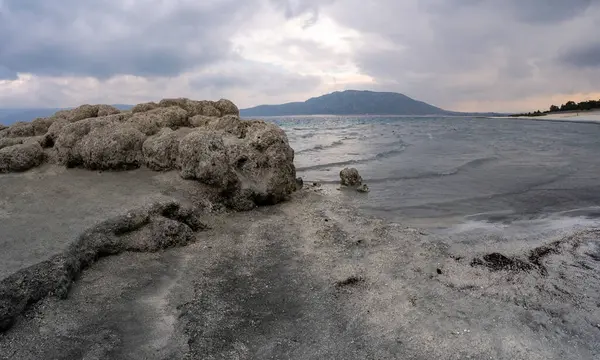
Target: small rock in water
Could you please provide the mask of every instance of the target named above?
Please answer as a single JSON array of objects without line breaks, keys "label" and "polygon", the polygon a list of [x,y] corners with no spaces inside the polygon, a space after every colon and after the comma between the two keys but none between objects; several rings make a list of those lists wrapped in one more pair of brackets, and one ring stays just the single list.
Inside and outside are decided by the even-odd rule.
[{"label": "small rock in water", "polygon": [[303,188],[303,179],[301,177],[297,177],[299,178],[296,178],[296,190],[299,190]]},{"label": "small rock in water", "polygon": [[356,190],[361,193],[368,193],[370,191],[368,186],[366,185],[368,184],[363,184],[356,189]]},{"label": "small rock in water", "polygon": [[356,168],[346,168],[340,171],[341,184],[347,186],[358,186],[362,184],[362,178]]}]

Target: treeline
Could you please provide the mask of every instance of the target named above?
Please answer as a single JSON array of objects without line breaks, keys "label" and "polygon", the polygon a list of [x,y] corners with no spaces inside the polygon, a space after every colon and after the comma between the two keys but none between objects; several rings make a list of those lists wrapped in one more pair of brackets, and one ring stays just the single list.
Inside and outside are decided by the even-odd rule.
[{"label": "treeline", "polygon": [[533,112],[518,114],[510,115],[515,117],[520,116],[525,116],[529,117],[542,116],[551,113],[570,111],[588,111],[596,109],[600,109],[600,100],[590,100],[577,103],[573,101],[569,101],[561,106],[551,105],[549,110],[543,112],[539,110]]}]

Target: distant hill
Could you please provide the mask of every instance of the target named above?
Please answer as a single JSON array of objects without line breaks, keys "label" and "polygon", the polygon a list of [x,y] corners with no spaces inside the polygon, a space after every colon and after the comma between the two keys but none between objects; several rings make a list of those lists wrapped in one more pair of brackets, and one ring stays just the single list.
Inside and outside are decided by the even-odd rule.
[{"label": "distant hill", "polygon": [[[68,109],[70,108],[15,108],[13,109],[0,109],[0,124],[9,125],[21,121],[31,121],[39,117],[48,117],[61,110]],[[133,107],[132,105],[120,104],[114,104],[115,107],[122,110],[127,110]]]},{"label": "distant hill", "polygon": [[41,117],[47,117],[62,109],[56,108],[32,108],[30,109],[0,109],[0,124],[9,125],[16,122],[21,121],[30,121],[36,118]]},{"label": "distant hill", "polygon": [[295,102],[278,105],[263,105],[241,110],[241,116],[274,116],[297,115],[419,115],[453,115],[458,113],[447,111],[424,102],[415,100],[401,93],[346,90],[312,98],[304,102]]},{"label": "distant hill", "polygon": [[[322,96],[315,97],[303,102],[295,102],[278,105],[261,105],[256,107],[240,110],[240,116],[245,117],[303,115],[427,115],[450,116],[504,116],[509,114],[487,113],[464,113],[445,110],[399,93],[349,90],[330,93]],[[56,112],[67,108],[21,108],[19,109],[0,109],[0,124],[8,125],[20,121],[31,121],[39,117],[47,117],[52,115]],[[122,110],[130,110],[134,105],[120,104],[114,104],[114,106]]]}]

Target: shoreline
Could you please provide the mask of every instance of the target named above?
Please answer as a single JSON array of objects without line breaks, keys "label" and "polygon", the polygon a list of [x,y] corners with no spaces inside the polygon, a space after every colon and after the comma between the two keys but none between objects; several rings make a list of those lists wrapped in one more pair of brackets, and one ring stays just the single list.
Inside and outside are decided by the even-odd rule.
[{"label": "shoreline", "polygon": [[309,185],[293,194],[289,201],[244,212],[206,214],[202,219],[208,228],[195,234],[195,239],[184,246],[152,252],[126,252],[101,258],[78,276],[66,298],[46,297],[21,315],[12,328],[0,335],[0,355],[19,359],[92,357],[99,359],[126,358],[202,358],[223,359],[284,358],[303,359],[326,358],[364,359],[369,357],[390,358],[411,358],[590,359],[600,355],[600,313],[594,300],[600,296],[599,262],[590,255],[598,253],[595,230],[582,231],[558,238],[545,239],[505,253],[494,253],[503,247],[493,242],[475,249],[470,244],[452,241],[448,237],[369,216],[323,189]]},{"label": "shoreline", "polygon": [[600,111],[589,111],[585,112],[569,112],[559,113],[533,117],[522,116],[516,117],[486,117],[489,119],[504,119],[527,120],[545,121],[560,122],[585,123],[600,123]]}]

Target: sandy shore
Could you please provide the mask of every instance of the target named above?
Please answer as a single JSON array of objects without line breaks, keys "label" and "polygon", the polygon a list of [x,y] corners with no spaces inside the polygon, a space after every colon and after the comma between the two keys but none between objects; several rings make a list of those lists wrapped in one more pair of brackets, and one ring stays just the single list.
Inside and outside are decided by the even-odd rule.
[{"label": "sandy shore", "polygon": [[541,116],[533,117],[510,117],[510,119],[524,119],[528,120],[549,121],[567,122],[590,123],[600,123],[600,111],[588,111],[584,112],[562,112],[545,115]]},{"label": "sandy shore", "polygon": [[[129,252],[101,258],[75,281],[66,299],[50,297],[30,307],[8,331],[0,334],[0,359],[418,359],[597,359],[600,355],[600,255],[597,232],[589,231],[530,244],[530,248],[499,256],[493,243],[483,250],[419,230],[365,216],[330,195],[328,187],[310,187],[297,192],[289,202],[248,212],[224,214],[206,211],[202,220],[211,228],[197,232],[193,244],[156,252]],[[164,177],[149,177],[141,171],[129,173],[132,185],[139,182],[135,198],[142,202],[148,196],[178,197]],[[129,186],[115,187],[110,173],[81,172],[66,185],[80,188],[100,179],[94,197],[129,194]],[[58,175],[45,168],[39,173],[15,175],[25,189],[36,190],[37,198],[57,199],[53,188],[36,185]],[[47,216],[46,222],[30,229],[30,238],[63,225]],[[45,259],[45,252],[31,252],[28,258]],[[71,226],[65,236],[75,236],[81,229]],[[11,204],[13,213],[18,213],[17,206],[32,206],[24,202]],[[121,211],[126,205],[116,202],[116,208],[107,212]],[[77,211],[76,191],[69,200]],[[9,262],[7,272],[19,267]]]}]

